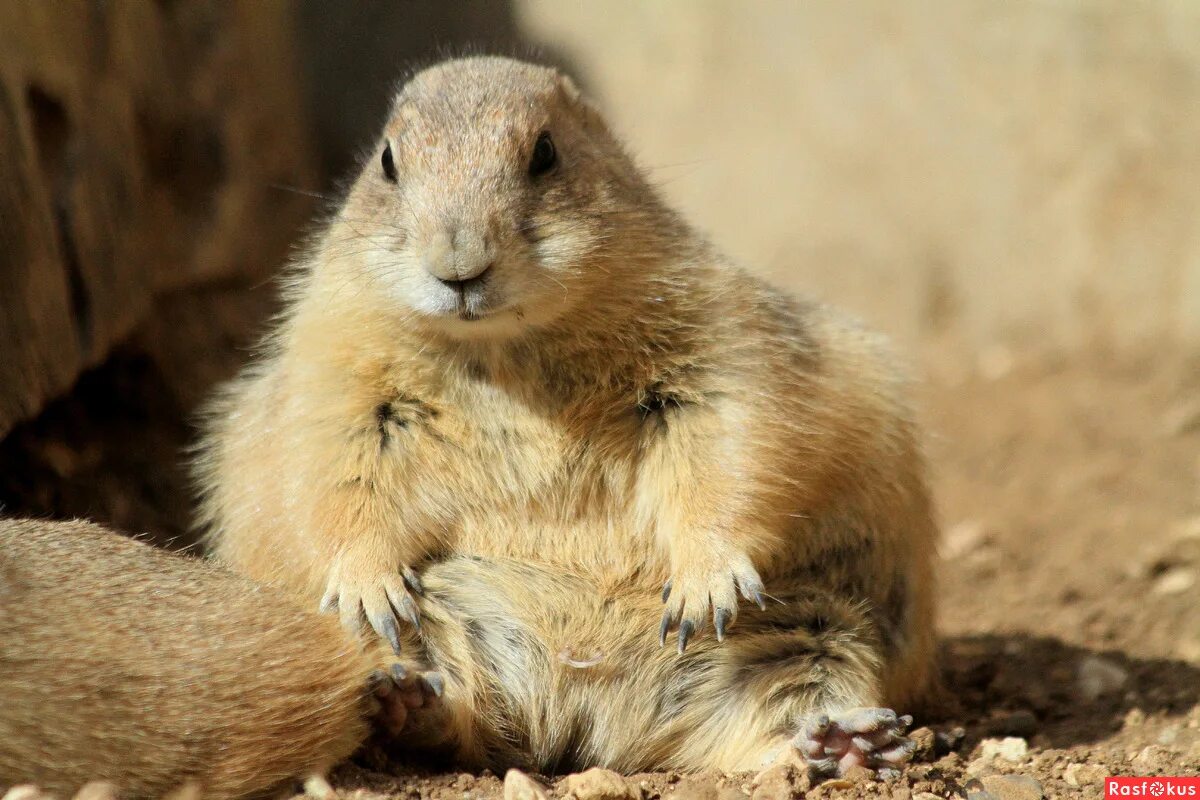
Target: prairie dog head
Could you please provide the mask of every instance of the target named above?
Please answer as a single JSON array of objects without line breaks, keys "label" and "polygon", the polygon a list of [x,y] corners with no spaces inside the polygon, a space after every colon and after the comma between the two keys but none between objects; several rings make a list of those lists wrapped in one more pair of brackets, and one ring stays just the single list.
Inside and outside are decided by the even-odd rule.
[{"label": "prairie dog head", "polygon": [[369,159],[334,224],[342,239],[330,254],[348,260],[378,299],[456,339],[509,338],[587,304],[623,264],[638,257],[637,228],[654,229],[655,198],[598,114],[584,101],[570,79],[552,69],[494,56],[451,60],[420,72],[401,89],[373,157]]}]

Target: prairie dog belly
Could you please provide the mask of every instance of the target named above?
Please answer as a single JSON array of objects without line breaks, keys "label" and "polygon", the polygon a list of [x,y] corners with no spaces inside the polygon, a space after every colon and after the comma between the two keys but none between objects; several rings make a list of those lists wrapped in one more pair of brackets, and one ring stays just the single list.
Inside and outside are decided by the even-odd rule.
[{"label": "prairie dog belly", "polygon": [[[548,567],[567,576],[578,576],[598,586],[635,584],[640,593],[644,584],[654,584],[655,590],[660,589],[669,571],[667,560],[657,548],[648,533],[634,530],[632,524],[625,525],[623,530],[600,521],[567,523],[552,520],[510,519],[498,512],[490,518],[465,518],[452,547],[455,554],[476,558],[525,562],[533,566]],[[428,568],[436,572],[438,568],[435,564]]]}]

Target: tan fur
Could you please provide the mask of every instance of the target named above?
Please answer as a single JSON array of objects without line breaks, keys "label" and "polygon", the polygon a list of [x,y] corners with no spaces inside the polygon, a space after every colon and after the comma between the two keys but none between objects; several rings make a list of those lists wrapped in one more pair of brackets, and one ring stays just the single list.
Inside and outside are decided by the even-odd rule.
[{"label": "tan fur", "polygon": [[174,556],[87,523],[0,520],[0,786],[30,782],[60,796],[69,796],[88,781],[108,780],[126,797],[159,797],[185,784],[196,784],[205,798],[229,798],[260,794],[286,786],[289,780],[319,774],[349,755],[367,735],[366,657],[333,621],[296,608],[290,601],[210,563]]},{"label": "tan fur", "polygon": [[[288,307],[261,359],[214,404],[199,466],[204,521],[215,554],[254,578],[284,586],[311,604],[336,597],[346,625],[357,626],[360,609],[376,625],[410,596],[399,570],[425,568],[431,588],[423,607],[422,651],[447,675],[447,713],[455,720],[460,754],[480,760],[523,757],[537,764],[562,759],[624,767],[729,768],[763,760],[802,714],[860,705],[913,706],[933,685],[932,512],[900,362],[882,338],[825,307],[789,299],[724,259],[662,203],[595,112],[567,79],[548,69],[499,58],[451,61],[419,74],[402,91],[375,154],[390,146],[399,180],[392,184],[373,156],[297,273]],[[760,577],[776,602],[765,613],[747,605],[723,645],[701,633],[682,657],[658,647],[659,590],[671,579],[670,611],[699,628]],[[562,670],[553,659],[562,643],[605,652],[604,669]],[[550,131],[560,156],[553,172],[530,178],[530,153],[541,131]],[[510,621],[524,631],[507,646],[476,630],[472,615]],[[432,273],[472,274],[487,260],[491,270],[458,300]],[[500,685],[489,660],[501,651],[513,670]],[[691,703],[665,713],[682,680]],[[604,734],[569,734],[591,718]],[[465,582],[479,595],[446,601]],[[780,657],[746,675],[765,653]]]}]

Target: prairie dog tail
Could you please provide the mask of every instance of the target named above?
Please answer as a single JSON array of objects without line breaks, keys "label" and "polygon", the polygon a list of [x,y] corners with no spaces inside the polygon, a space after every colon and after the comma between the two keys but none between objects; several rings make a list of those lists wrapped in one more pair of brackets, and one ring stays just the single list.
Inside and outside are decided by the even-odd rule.
[{"label": "prairie dog tail", "polygon": [[69,796],[88,781],[106,780],[125,796],[162,796],[186,783],[196,786],[206,799],[256,795],[323,772],[352,753],[368,733],[367,675],[373,665],[335,621],[300,609],[276,593],[206,562],[170,554],[87,523],[0,520],[0,786],[31,782],[58,796]]}]

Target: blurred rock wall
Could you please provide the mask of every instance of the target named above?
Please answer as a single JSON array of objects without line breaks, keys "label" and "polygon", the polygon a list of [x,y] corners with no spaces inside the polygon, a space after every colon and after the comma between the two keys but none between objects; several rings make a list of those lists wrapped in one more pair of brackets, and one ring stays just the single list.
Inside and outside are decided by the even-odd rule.
[{"label": "blurred rock wall", "polygon": [[131,0],[108,2],[16,0],[0,4],[0,435],[72,385],[81,371],[102,361],[168,294],[199,286],[259,284],[278,265],[311,209],[311,199],[279,187],[312,186],[316,167],[297,83],[289,3],[279,0],[238,3]]},{"label": "blurred rock wall", "polygon": [[1088,0],[1084,2],[964,0],[754,0],[613,0],[601,3],[519,0],[517,17],[526,34],[555,44],[576,60],[617,126],[673,202],[732,255],[786,283],[848,306],[907,340],[953,334],[979,345],[1008,340],[1072,345],[1097,339],[1116,344],[1164,336],[1200,342],[1200,3],[1193,0]]}]

